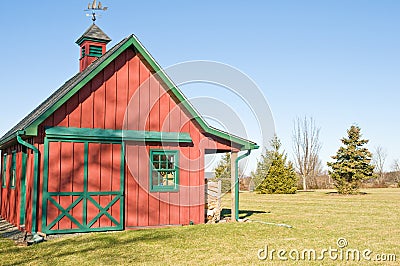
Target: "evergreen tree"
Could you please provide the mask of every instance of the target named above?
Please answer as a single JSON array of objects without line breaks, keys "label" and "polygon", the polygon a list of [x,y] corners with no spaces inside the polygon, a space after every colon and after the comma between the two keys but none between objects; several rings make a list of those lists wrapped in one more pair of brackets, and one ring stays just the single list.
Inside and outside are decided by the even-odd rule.
[{"label": "evergreen tree", "polygon": [[221,181],[221,191],[222,193],[226,193],[230,191],[231,189],[231,158],[230,153],[225,153],[222,157],[216,168],[214,169],[215,175],[214,181],[222,180]]},{"label": "evergreen tree", "polygon": [[231,177],[231,158],[230,153],[225,153],[218,164],[216,168],[214,169],[215,173],[215,178],[218,179],[230,179]]},{"label": "evergreen tree", "polygon": [[[222,157],[217,166],[214,170],[215,176],[216,177],[212,180],[215,181],[221,180],[221,187],[222,193],[230,192],[231,188],[231,154],[229,153],[225,153]],[[239,165],[239,178],[243,176],[243,170]]]},{"label": "evergreen tree", "polygon": [[270,151],[266,150],[261,156],[260,160],[258,160],[256,170],[251,172],[251,176],[253,180],[256,189],[257,191],[257,188],[265,178],[267,176],[272,160],[272,156],[271,158],[272,153]]},{"label": "evergreen tree", "polygon": [[252,175],[256,180],[262,178],[261,182],[256,189],[259,193],[264,194],[268,193],[271,194],[292,194],[296,193],[297,187],[296,187],[298,179],[293,166],[291,162],[287,162],[287,156],[284,152],[280,153],[281,143],[276,135],[271,142],[272,150],[266,150],[266,153],[262,157],[261,161],[259,161],[256,171]]},{"label": "evergreen tree", "polygon": [[335,186],[340,194],[357,194],[362,180],[367,179],[374,178],[374,167],[371,163],[372,154],[368,149],[363,146],[369,142],[369,140],[361,139],[361,129],[357,126],[351,126],[351,128],[347,131],[348,137],[341,140],[344,146],[340,147],[335,156],[331,156],[336,162],[328,162],[328,165],[331,169],[329,174],[335,182]]}]

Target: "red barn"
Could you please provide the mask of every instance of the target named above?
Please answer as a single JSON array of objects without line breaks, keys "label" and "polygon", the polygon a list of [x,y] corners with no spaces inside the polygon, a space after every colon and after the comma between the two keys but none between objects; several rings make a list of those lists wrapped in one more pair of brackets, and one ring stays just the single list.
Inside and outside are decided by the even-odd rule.
[{"label": "red barn", "polygon": [[0,139],[0,146],[2,157],[1,177],[2,181],[0,215],[9,222],[33,233],[40,231],[48,234],[115,230],[151,226],[204,223],[204,156],[209,153],[230,152],[235,160],[239,151],[258,148],[255,143],[211,127],[200,116],[173,82],[166,76],[157,63],[134,35],[129,36],[106,52],[106,45],[112,40],[94,23],[76,42],[80,47],[80,72],[69,80]]}]

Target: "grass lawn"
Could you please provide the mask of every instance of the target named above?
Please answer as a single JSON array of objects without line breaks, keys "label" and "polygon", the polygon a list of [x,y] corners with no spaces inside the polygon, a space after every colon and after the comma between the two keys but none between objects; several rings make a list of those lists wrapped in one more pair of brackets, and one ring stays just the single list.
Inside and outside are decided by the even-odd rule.
[{"label": "grass lawn", "polygon": [[[340,196],[327,193],[329,191],[304,192],[293,195],[262,195],[247,193],[240,193],[240,216],[253,220],[276,223],[283,223],[293,226],[292,229],[255,222],[239,223],[223,223],[212,225],[200,225],[108,233],[100,233],[57,239],[29,247],[16,247],[12,241],[0,238],[0,265],[39,264],[52,265],[115,265],[138,264],[163,265],[189,264],[194,265],[249,265],[253,264],[288,265],[337,265],[345,262],[330,260],[327,253],[323,261],[311,262],[307,261],[280,261],[275,255],[273,260],[260,261],[257,256],[258,250],[268,245],[269,250],[274,249],[294,250],[315,249],[319,257],[321,249],[337,248],[337,238],[345,238],[349,245],[345,249],[372,250],[371,258],[378,254],[397,254],[397,264],[400,260],[400,189],[368,189],[366,195],[348,196]],[[361,260],[362,265],[386,265],[391,263],[368,262]],[[226,208],[230,207],[229,194],[222,200]],[[392,261],[391,265],[398,265]]]}]

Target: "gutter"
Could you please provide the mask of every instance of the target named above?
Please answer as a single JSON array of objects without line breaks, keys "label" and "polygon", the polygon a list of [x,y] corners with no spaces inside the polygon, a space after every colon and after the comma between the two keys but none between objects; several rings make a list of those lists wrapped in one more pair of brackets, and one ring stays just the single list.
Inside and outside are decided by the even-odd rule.
[{"label": "gutter", "polygon": [[33,150],[34,154],[34,168],[33,185],[33,189],[32,216],[32,234],[35,235],[37,231],[37,215],[36,217],[37,205],[38,177],[39,157],[39,150],[33,145],[28,143],[21,138],[21,136],[26,132],[22,131],[18,131],[16,135],[17,141],[20,144],[28,148],[29,149]]},{"label": "gutter", "polygon": [[237,158],[236,157],[235,164],[235,220],[238,221],[239,219],[239,161],[250,155],[251,151],[251,149],[247,150],[247,153],[243,154]]}]

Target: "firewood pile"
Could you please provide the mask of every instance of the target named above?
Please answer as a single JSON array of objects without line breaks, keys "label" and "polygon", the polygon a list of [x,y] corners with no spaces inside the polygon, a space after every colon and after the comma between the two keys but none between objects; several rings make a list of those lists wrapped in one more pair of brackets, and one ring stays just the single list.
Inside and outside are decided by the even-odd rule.
[{"label": "firewood pile", "polygon": [[216,182],[207,182],[206,187],[206,207],[207,223],[214,223],[219,222],[221,214],[221,180],[220,180]]}]

